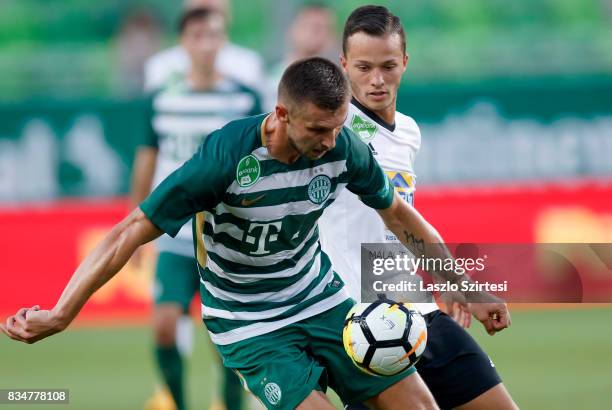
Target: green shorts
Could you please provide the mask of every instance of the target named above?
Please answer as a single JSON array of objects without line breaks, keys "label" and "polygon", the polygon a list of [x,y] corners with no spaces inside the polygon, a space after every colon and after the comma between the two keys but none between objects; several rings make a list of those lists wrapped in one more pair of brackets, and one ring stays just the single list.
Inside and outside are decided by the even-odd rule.
[{"label": "green shorts", "polygon": [[345,352],[342,341],[342,331],[346,315],[355,302],[349,299],[341,304],[323,313],[287,326],[273,332],[231,344],[216,346],[224,360],[224,364],[238,373],[247,389],[259,398],[267,409],[293,409],[299,404],[314,390],[325,391],[328,385],[338,394],[345,404],[361,403],[377,395],[392,385],[415,372],[414,367],[398,375],[390,377],[382,377],[370,375],[357,368]]},{"label": "green shorts", "polygon": [[155,305],[170,303],[174,303],[179,305],[183,308],[184,312],[188,312],[191,301],[195,294],[199,292],[200,279],[195,258],[167,252],[160,252],[158,259],[155,273],[154,296]]}]

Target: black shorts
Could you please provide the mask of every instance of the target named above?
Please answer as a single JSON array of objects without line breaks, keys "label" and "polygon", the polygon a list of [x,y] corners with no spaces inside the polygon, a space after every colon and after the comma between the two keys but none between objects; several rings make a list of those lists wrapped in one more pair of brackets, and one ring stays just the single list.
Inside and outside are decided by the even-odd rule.
[{"label": "black shorts", "polygon": [[[428,336],[426,349],[416,366],[417,370],[432,393],[441,409],[450,409],[465,404],[502,382],[491,360],[471,336],[450,317],[441,311],[435,311],[424,315],[428,328]],[[349,406],[350,410],[364,409],[367,407]]]}]

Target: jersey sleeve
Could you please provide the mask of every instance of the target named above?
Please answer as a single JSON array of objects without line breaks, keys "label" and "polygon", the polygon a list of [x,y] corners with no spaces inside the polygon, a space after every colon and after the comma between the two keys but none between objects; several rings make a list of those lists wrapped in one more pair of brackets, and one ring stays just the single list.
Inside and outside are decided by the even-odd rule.
[{"label": "jersey sleeve", "polygon": [[154,191],[140,204],[140,208],[153,224],[173,238],[185,223],[189,221],[196,213],[214,208],[221,200],[228,186],[232,183],[233,177],[231,170],[232,160],[227,152],[223,150],[221,131],[217,130],[207,137],[193,157],[162,181]]},{"label": "jersey sleeve", "polygon": [[348,180],[347,189],[360,197],[361,201],[366,205],[375,209],[385,209],[389,207],[393,200],[394,192],[394,188],[387,177],[383,170],[373,156],[371,151],[368,146],[359,140],[352,132],[347,130],[348,138],[348,151],[347,162]]}]

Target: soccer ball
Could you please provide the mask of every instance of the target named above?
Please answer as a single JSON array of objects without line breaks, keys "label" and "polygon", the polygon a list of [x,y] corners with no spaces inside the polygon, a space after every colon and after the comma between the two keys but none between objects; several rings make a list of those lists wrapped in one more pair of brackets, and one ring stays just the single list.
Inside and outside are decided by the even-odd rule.
[{"label": "soccer ball", "polygon": [[427,328],[423,316],[410,303],[397,303],[387,300],[380,300],[373,303],[358,303],[347,314],[343,331],[343,341],[345,350],[355,365],[367,373],[382,376],[396,375],[414,365],[419,359],[425,349],[427,338]]}]

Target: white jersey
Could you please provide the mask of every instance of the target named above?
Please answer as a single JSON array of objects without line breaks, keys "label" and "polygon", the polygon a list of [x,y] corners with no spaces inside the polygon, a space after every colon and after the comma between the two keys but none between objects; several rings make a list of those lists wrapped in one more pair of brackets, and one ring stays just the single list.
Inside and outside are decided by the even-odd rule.
[{"label": "white jersey", "polygon": [[[258,91],[264,86],[263,59],[254,51],[228,42],[220,50],[216,60],[216,69],[224,76],[233,79]],[[174,77],[184,77],[190,66],[189,56],[181,46],[176,46],[160,52],[148,59],[145,65],[145,89],[151,91],[160,88],[170,79]]]},{"label": "white jersey", "polygon": [[[386,227],[376,211],[364,205],[357,196],[344,190],[318,221],[322,248],[329,256],[335,269],[344,280],[351,295],[356,301],[361,301],[361,243],[398,243],[396,236]],[[389,124],[354,99],[351,103],[345,125],[354,131],[364,143],[368,144],[376,159],[393,183],[396,191],[405,200],[413,204],[416,178],[414,163],[421,144],[420,131],[415,121],[410,117],[398,112],[395,115],[395,124]],[[439,309],[431,294],[431,303],[416,303],[423,314]]]}]

